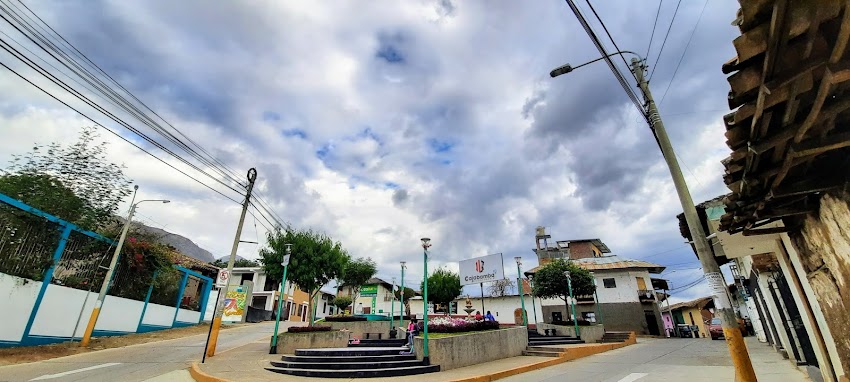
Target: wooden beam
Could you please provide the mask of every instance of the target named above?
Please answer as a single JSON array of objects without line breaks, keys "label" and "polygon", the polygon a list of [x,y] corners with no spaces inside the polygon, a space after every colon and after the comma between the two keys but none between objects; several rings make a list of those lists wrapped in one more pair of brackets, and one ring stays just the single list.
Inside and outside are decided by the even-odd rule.
[{"label": "wooden beam", "polygon": [[834,47],[830,59],[830,63],[834,64],[840,61],[847,47],[848,41],[850,38],[850,9],[845,0],[844,11],[839,32],[836,38]]},{"label": "wooden beam", "polygon": [[[765,97],[764,106],[765,109],[773,106],[788,99],[790,93],[791,83],[789,82],[777,88],[770,88],[770,94]],[[755,114],[756,106],[752,103],[748,103],[742,106],[735,112],[735,124],[744,125],[744,121],[750,118]],[[811,70],[801,74],[798,92],[801,93],[808,91],[813,87],[813,78]]]},{"label": "wooden beam", "polygon": [[[790,125],[779,132],[768,137],[753,144],[751,148],[756,154],[760,154],[781,143],[793,138],[801,124]],[[846,97],[840,101],[835,102],[825,107],[814,124],[819,124],[834,118],[839,114],[850,109],[850,97]]]},{"label": "wooden beam", "polygon": [[815,210],[810,206],[802,206],[804,207],[790,208],[780,208],[760,211],[753,215],[753,217],[758,219],[758,220],[778,218],[806,214]]},{"label": "wooden beam", "polygon": [[744,236],[753,236],[771,234],[785,233],[790,231],[790,227],[771,227],[773,228],[753,229],[745,229],[741,231]]},{"label": "wooden beam", "polygon": [[824,137],[810,139],[799,143],[793,146],[793,151],[795,156],[798,157],[817,155],[830,151],[850,146],[850,133],[841,133],[839,134],[835,134]]},{"label": "wooden beam", "polygon": [[811,128],[818,119],[822,107],[832,87],[833,73],[830,68],[826,68],[822,77],[820,85],[815,99],[809,110],[809,112],[806,118],[796,133],[793,139],[794,143],[799,143],[808,130],[810,128]]},{"label": "wooden beam", "polygon": [[841,177],[838,179],[831,179],[827,180],[821,179],[807,179],[791,184],[776,188],[770,192],[769,196],[775,199],[807,194],[826,191],[835,188],[844,186],[847,182],[847,177]]}]

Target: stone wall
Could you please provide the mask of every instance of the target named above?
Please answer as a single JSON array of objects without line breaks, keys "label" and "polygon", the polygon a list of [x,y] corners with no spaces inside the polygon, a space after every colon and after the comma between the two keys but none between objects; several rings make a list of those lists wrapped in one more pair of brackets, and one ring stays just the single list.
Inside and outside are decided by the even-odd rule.
[{"label": "stone wall", "polygon": [[[440,338],[429,338],[429,355],[431,364],[440,365],[441,371],[522,355],[528,344],[528,331],[525,326],[512,328],[486,331]],[[424,343],[423,336],[414,338],[414,345],[415,353],[418,359],[423,359]]]},{"label": "stone wall", "polygon": [[[605,332],[605,326],[600,324],[601,325],[583,326],[579,326],[579,332],[581,339],[588,343],[594,343],[601,340]],[[537,323],[537,332],[542,335],[545,335],[545,329],[554,329],[556,335],[563,336],[574,336],[574,326],[555,325],[542,323]]]},{"label": "stone wall", "polygon": [[333,330],[348,330],[351,334],[351,336],[362,339],[365,338],[365,333],[381,333],[383,338],[389,338],[390,325],[390,321],[355,321],[351,322],[327,322],[320,325],[330,326]]},{"label": "stone wall", "polygon": [[348,333],[341,331],[332,331],[328,332],[294,333],[282,333],[278,335],[277,350],[277,354],[294,354],[296,349],[336,348],[340,348],[347,347],[349,337]]},{"label": "stone wall", "polygon": [[848,203],[850,196],[847,192],[837,192],[824,195],[821,200],[819,211],[808,215],[803,219],[801,230],[788,232],[800,257],[809,282],[821,308],[838,352],[841,365],[845,372],[850,371],[850,321],[850,210]]}]

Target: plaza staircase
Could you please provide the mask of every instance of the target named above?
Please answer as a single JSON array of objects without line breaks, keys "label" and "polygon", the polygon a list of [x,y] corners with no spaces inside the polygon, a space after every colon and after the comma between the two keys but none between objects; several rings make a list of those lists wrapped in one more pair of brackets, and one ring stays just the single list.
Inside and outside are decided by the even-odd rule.
[{"label": "plaza staircase", "polygon": [[586,342],[578,338],[569,336],[557,336],[553,335],[549,336],[538,334],[536,330],[529,329],[528,334],[528,345],[527,350],[523,351],[523,355],[532,356],[536,356],[559,357],[564,351],[564,349],[553,345],[562,345],[581,344]]},{"label": "plaza staircase", "polygon": [[603,336],[598,342],[603,343],[615,343],[624,342],[630,338],[631,332],[618,332],[606,331]]},{"label": "plaza staircase", "polygon": [[348,348],[310,349],[297,349],[294,355],[283,355],[280,362],[272,361],[267,370],[283,374],[307,377],[332,378],[364,378],[405,376],[437,372],[441,369],[439,365],[427,365],[417,359],[415,355],[403,355],[399,353],[408,351],[405,339],[382,339],[378,340],[361,340],[359,344],[350,344]]}]

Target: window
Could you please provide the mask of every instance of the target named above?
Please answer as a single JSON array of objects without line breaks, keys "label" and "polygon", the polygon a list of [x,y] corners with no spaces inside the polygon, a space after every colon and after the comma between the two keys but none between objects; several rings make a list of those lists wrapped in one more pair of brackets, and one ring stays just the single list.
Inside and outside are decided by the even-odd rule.
[{"label": "window", "polygon": [[322,311],[323,313],[327,313],[327,303],[323,302],[323,307]]},{"label": "window", "polygon": [[636,277],[637,284],[638,286],[638,290],[647,290],[645,279],[641,277]]},{"label": "window", "polygon": [[604,278],[603,280],[603,284],[605,288],[616,288],[616,283],[614,278]]},{"label": "window", "polygon": [[245,274],[241,274],[240,282],[239,285],[244,285],[244,282],[247,281],[252,281],[253,283],[254,274],[252,273],[243,273]]}]

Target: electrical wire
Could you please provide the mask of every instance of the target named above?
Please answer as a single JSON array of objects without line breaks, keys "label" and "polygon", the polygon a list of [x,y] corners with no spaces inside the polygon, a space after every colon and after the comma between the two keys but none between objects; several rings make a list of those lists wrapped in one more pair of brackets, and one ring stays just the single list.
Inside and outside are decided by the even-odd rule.
[{"label": "electrical wire", "polygon": [[573,0],[565,0],[585,31],[591,39],[597,49],[601,54],[611,70],[631,101],[638,109],[646,122],[650,121],[641,101],[638,100],[637,96],[631,88],[612,60],[608,55],[607,51]]},{"label": "electrical wire", "polygon": [[[590,0],[586,0],[587,4],[596,18],[599,22],[609,39],[612,43],[616,51],[618,52],[622,51],[616,43],[609,31],[607,27],[600,17],[591,3]],[[622,60],[626,68],[629,68],[629,65],[622,54],[618,55]],[[633,75],[635,74],[630,72],[633,78],[637,81],[637,78]]]},{"label": "electrical wire", "polygon": [[[0,9],[16,23],[0,15],[10,25],[49,55],[99,91],[106,99],[114,104],[121,103],[119,107],[164,137],[169,141],[219,174],[228,181],[241,185],[237,178],[228,173],[223,171],[210,160],[199,154],[175,136],[166,131],[148,116],[104,83],[72,58],[63,50],[52,43],[49,38],[39,32],[19,14],[9,8],[0,5]],[[194,167],[216,181],[232,189],[233,187],[210,175],[191,164],[187,163],[190,167]],[[134,99],[139,100],[113,79],[112,80]],[[184,162],[189,162],[168,150],[164,150]],[[151,140],[139,132],[130,130],[148,140]],[[70,46],[76,50],[66,39],[57,34],[62,39]],[[206,153],[197,143],[191,142]],[[173,129],[185,137],[181,132],[172,126]],[[23,15],[32,21],[34,20],[28,15]],[[8,3],[20,10],[14,3]],[[40,24],[39,29],[46,31]],[[33,14],[43,22],[38,15]],[[101,68],[101,72],[108,76]],[[24,32],[21,28],[25,29],[28,33]],[[1,3],[6,6],[6,1]],[[49,28],[53,30],[50,26],[44,23]],[[60,59],[57,55],[65,59]],[[210,156],[213,160],[218,161]]]},{"label": "electrical wire", "polygon": [[124,137],[111,129],[105,127],[95,120],[57,97],[31,81],[1,61],[0,62],[0,66],[2,66],[17,76],[36,88],[62,104],[95,124],[95,125],[103,128],[117,137],[156,159],[161,162],[205,187],[236,203],[241,203],[236,200],[215,189],[172,165]]},{"label": "electrical wire", "polygon": [[[656,69],[659,65],[659,61],[662,54],[674,22],[681,4],[682,0],[679,0],[676,7],[672,18],[667,31],[664,38],[660,49],[655,61],[656,65],[655,64]],[[649,75],[648,81],[650,81],[657,70],[654,70]]]},{"label": "electrical wire", "polygon": [[708,1],[709,0],[705,0],[703,7],[700,13],[696,23],[688,39],[684,50],[677,64],[670,81],[668,83],[658,105],[659,109],[663,103],[667,94],[675,79],[679,69],[687,52],[693,37],[698,27],[707,5]]},{"label": "electrical wire", "polygon": [[657,26],[661,8],[663,3],[663,0],[659,0],[659,4],[657,10],[654,23],[653,22],[653,26],[646,53],[644,56],[648,59],[654,37],[654,35]]}]

